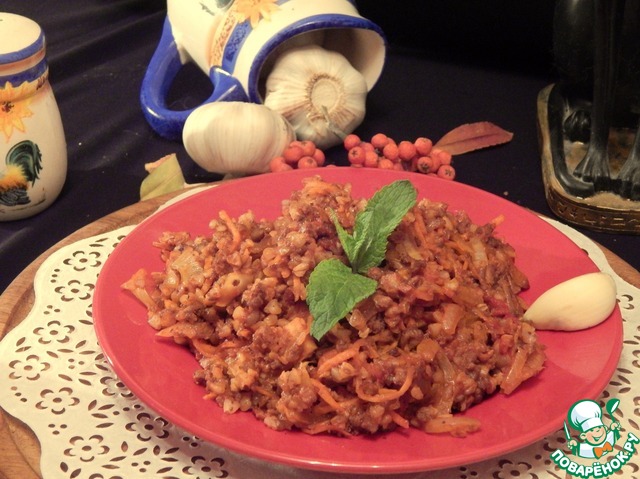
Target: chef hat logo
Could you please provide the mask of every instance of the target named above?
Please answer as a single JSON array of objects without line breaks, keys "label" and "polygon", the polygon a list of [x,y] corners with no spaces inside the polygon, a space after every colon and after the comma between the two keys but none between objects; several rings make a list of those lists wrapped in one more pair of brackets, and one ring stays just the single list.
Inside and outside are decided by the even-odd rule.
[{"label": "chef hat logo", "polygon": [[602,419],[602,410],[598,403],[592,400],[583,400],[574,404],[569,411],[568,418],[570,424],[574,429],[584,433],[596,427],[600,427],[604,426]]}]

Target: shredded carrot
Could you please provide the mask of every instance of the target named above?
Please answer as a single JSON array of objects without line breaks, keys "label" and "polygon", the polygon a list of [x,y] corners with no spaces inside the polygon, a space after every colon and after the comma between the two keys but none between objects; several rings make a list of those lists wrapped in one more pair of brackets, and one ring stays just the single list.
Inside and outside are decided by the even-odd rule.
[{"label": "shredded carrot", "polygon": [[403,417],[395,411],[390,411],[389,413],[395,423],[399,426],[405,429],[409,429],[409,421]]},{"label": "shredded carrot", "polygon": [[227,339],[219,345],[219,348],[225,349],[240,348],[243,344],[243,342],[238,339]]},{"label": "shredded carrot", "polygon": [[377,394],[370,395],[362,391],[362,381],[356,381],[356,394],[362,399],[366,401],[376,403],[385,402],[400,398],[411,386],[415,372],[415,367],[410,364],[407,368],[407,373],[406,378],[400,389],[397,390],[385,388],[380,388]]},{"label": "shredded carrot", "polygon": [[335,400],[331,394],[331,390],[326,386],[316,379],[311,378],[311,381],[319,396],[330,406],[335,410],[339,412],[343,412],[343,406]]},{"label": "shredded carrot", "polygon": [[492,226],[496,227],[503,223],[505,220],[505,216],[502,214],[500,214],[489,222]]},{"label": "shredded carrot", "polygon": [[[336,409],[324,402],[318,402],[313,408],[313,413],[320,416],[335,412]],[[362,402],[358,397],[353,397],[348,399],[342,400],[338,403],[341,407],[344,412],[350,407],[357,405]]]},{"label": "shredded carrot", "polygon": [[232,241],[230,251],[236,251],[240,244],[241,240],[241,236],[239,231],[235,223],[230,217],[226,211],[223,210],[218,213],[220,217],[225,223],[232,235]]},{"label": "shredded carrot", "polygon": [[437,417],[429,420],[424,424],[423,429],[425,432],[434,434],[443,433],[448,433],[456,437],[464,437],[470,433],[477,431],[480,427],[480,423],[479,420],[470,417],[446,415],[446,416]]},{"label": "shredded carrot", "polygon": [[413,224],[415,233],[418,240],[420,244],[417,246],[424,248],[428,244],[427,237],[427,229],[425,224],[424,219],[420,211],[416,209],[418,207],[414,207],[414,212],[415,220]]},{"label": "shredded carrot", "polygon": [[322,359],[326,356],[321,357],[319,361],[319,365],[317,371],[318,378],[331,370],[334,367],[350,359],[357,355],[364,340],[357,340],[347,349],[336,354],[326,360]]},{"label": "shredded carrot", "polygon": [[510,394],[520,385],[523,380],[523,369],[527,359],[528,355],[527,351],[522,348],[519,348],[516,353],[512,364],[505,378],[500,385],[501,391],[506,394]]},{"label": "shredded carrot", "polygon": [[333,193],[335,192],[336,188],[335,186],[329,183],[320,181],[307,183],[307,187],[305,189],[309,196],[322,196]]},{"label": "shredded carrot", "polygon": [[277,396],[274,392],[267,389],[263,387],[258,385],[253,385],[252,390],[264,396],[266,396],[270,398],[277,398]]},{"label": "shredded carrot", "polygon": [[428,302],[433,301],[435,297],[433,290],[434,289],[427,289],[424,287],[418,287],[413,290],[413,296],[417,299],[424,300],[422,301]]},{"label": "shredded carrot", "polygon": [[315,423],[308,427],[303,428],[303,431],[307,433],[312,435],[327,432],[334,432],[346,437],[350,437],[354,435],[349,433],[342,427],[338,427],[334,425],[329,421],[325,421],[323,422]]},{"label": "shredded carrot", "polygon": [[204,356],[211,357],[215,355],[217,351],[215,347],[206,341],[198,338],[192,339],[192,343],[196,350]]},{"label": "shredded carrot", "polygon": [[253,332],[251,330],[247,329],[242,329],[237,331],[237,336],[243,339],[250,340],[252,336]]},{"label": "shredded carrot", "polygon": [[176,336],[174,333],[175,333],[175,328],[171,327],[175,325],[173,325],[164,328],[156,332],[156,336],[162,338],[172,338]]},{"label": "shredded carrot", "polygon": [[309,424],[309,420],[305,417],[298,411],[293,410],[285,406],[281,407],[277,407],[278,411],[289,421],[295,424],[304,425]]}]

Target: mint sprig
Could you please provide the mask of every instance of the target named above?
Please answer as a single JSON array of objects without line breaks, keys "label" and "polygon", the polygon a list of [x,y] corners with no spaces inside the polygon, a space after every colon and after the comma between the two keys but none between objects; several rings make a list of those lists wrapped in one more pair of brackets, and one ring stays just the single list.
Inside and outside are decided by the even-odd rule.
[{"label": "mint sprig", "polygon": [[307,289],[307,302],[313,317],[311,328],[311,333],[313,337],[319,340],[342,318],[346,316],[358,302],[370,296],[376,291],[377,281],[362,275],[353,273],[349,267],[336,258],[331,258],[320,262],[311,273]]},{"label": "mint sprig", "polygon": [[311,326],[311,335],[318,340],[353,309],[360,302],[373,294],[378,286],[376,281],[363,275],[370,269],[378,265],[384,260],[389,236],[396,228],[408,211],[416,204],[417,192],[409,180],[400,180],[379,189],[368,202],[364,210],[357,215],[352,234],[348,233],[338,221],[336,214],[332,211],[332,218],[340,241],[350,264],[350,268],[339,260],[335,258],[324,260],[317,264],[311,274],[307,288],[307,303],[313,318]]}]

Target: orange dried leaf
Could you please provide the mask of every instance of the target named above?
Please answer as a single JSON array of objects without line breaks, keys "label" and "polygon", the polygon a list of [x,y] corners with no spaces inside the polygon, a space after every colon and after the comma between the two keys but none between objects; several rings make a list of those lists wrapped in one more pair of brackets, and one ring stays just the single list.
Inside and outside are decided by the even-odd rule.
[{"label": "orange dried leaf", "polygon": [[446,151],[453,155],[458,155],[472,151],[509,142],[513,137],[513,133],[507,131],[490,122],[478,122],[465,124],[458,127],[445,134],[435,145],[433,146]]}]

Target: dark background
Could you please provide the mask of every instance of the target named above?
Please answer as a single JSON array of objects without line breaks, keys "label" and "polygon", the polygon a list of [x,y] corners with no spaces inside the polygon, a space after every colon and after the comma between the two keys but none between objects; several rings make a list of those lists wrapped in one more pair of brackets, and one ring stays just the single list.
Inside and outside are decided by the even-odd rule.
[{"label": "dark background", "polygon": [[[540,90],[557,80],[552,53],[552,26],[554,2],[546,0],[512,2],[492,0],[377,1],[358,1],[361,14],[382,26],[389,41],[388,57],[382,77],[368,97],[367,116],[357,132],[365,138],[382,131],[398,140],[427,136],[435,140],[459,124],[488,120],[514,133],[513,141],[505,145],[456,157],[457,180],[484,189],[543,214],[551,215],[544,196],[536,128],[536,98]],[[138,98],[142,78],[159,38],[165,15],[165,2],[156,0],[63,0],[46,2],[3,0],[0,9],[32,18],[42,26],[47,37],[50,80],[60,108],[66,134],[69,161],[67,181],[59,199],[45,211],[29,219],[0,223],[0,293],[38,255],[77,229],[138,200],[140,183],[146,175],[144,164],[176,152],[189,184],[219,179],[196,166],[186,154],[181,144],[158,137],[144,121]],[[193,67],[186,67],[173,85],[171,100],[175,107],[194,106],[210,92],[207,78]],[[639,240],[635,236],[598,233],[581,230],[638,269],[640,262],[635,252]],[[326,152],[332,162],[344,161],[346,152],[339,148]]]}]

